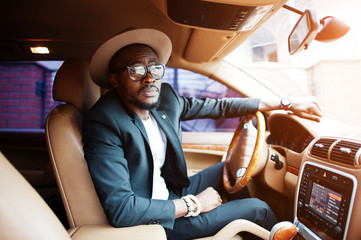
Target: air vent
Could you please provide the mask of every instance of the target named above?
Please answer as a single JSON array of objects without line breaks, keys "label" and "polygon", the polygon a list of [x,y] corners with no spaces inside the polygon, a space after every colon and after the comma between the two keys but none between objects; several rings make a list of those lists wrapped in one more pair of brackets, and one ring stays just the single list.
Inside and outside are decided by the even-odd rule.
[{"label": "air vent", "polygon": [[333,139],[321,138],[322,139],[317,140],[313,146],[311,150],[311,155],[319,157],[326,159],[328,159],[328,151],[330,147],[336,140],[337,139]]},{"label": "air vent", "polygon": [[359,156],[361,152],[361,144],[349,141],[341,140],[334,147],[331,152],[330,159],[330,160],[350,165],[359,165]]}]

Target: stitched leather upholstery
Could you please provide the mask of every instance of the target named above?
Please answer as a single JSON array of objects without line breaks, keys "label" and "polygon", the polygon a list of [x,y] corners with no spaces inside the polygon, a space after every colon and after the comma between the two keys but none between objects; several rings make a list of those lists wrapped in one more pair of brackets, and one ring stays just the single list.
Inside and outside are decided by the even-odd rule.
[{"label": "stitched leather upholstery", "polygon": [[54,172],[66,212],[70,228],[90,224],[104,224],[108,223],[98,198],[89,173],[86,162],[83,156],[81,129],[82,119],[82,113],[86,112],[96,101],[100,96],[100,88],[92,82],[88,70],[88,63],[79,59],[70,59],[65,61],[58,71],[55,78],[53,88],[54,100],[66,102],[54,108],[48,116],[45,129],[48,148]]},{"label": "stitched leather upholstery", "polygon": [[46,240],[50,239],[57,240],[65,240],[70,238],[66,231],[58,219],[40,196],[25,179],[10,163],[0,151],[0,230],[0,239],[22,240],[27,239]]},{"label": "stitched leather upholstery", "polygon": [[143,225],[127,228],[114,228],[107,224],[98,224],[86,225],[70,229],[67,232],[56,216],[40,196],[25,179],[8,161],[0,151],[0,230],[0,239],[5,240],[70,240],[70,235],[72,240],[88,240],[111,239],[115,240],[130,239],[134,240],[153,239],[166,239],[165,233],[162,227],[158,225],[148,226]]}]

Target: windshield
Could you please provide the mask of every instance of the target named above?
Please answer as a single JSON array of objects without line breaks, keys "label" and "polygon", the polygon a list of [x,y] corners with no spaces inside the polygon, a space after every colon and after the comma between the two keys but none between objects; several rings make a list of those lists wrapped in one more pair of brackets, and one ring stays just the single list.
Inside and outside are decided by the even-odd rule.
[{"label": "windshield", "polygon": [[361,89],[361,49],[359,45],[361,41],[361,18],[359,14],[361,7],[361,2],[357,0],[334,1],[322,0],[313,1],[309,0],[297,1],[288,1],[288,5],[303,11],[308,8],[315,9],[319,19],[329,16],[333,16],[341,20],[352,29],[341,39],[328,43],[312,42],[307,50],[294,55],[289,55],[287,42],[288,36],[300,15],[283,8],[276,14],[244,44],[228,56],[224,60],[250,73],[265,84],[271,84],[276,87],[280,96],[287,95],[295,97],[312,95],[318,98],[323,108],[325,116],[353,126],[361,126],[361,103],[359,94]]}]

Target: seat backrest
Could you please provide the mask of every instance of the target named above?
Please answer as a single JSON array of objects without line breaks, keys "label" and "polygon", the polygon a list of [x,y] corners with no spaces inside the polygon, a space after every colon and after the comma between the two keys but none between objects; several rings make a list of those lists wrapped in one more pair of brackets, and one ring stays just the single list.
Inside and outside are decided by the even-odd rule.
[{"label": "seat backrest", "polygon": [[53,239],[54,240],[64,240],[71,239],[61,223],[46,203],[24,178],[10,163],[0,151],[0,235],[0,239],[22,240],[26,239],[43,240]]},{"label": "seat backrest", "polygon": [[45,128],[47,144],[54,172],[65,209],[70,227],[76,227],[91,224],[102,224],[108,222],[95,190],[86,162],[84,158],[81,129],[83,114],[99,99],[101,92],[100,87],[94,84],[90,76],[88,69],[88,63],[79,59],[70,59],[65,61],[59,69],[54,80],[53,91],[53,96],[54,100],[64,102],[53,109],[48,115]]}]

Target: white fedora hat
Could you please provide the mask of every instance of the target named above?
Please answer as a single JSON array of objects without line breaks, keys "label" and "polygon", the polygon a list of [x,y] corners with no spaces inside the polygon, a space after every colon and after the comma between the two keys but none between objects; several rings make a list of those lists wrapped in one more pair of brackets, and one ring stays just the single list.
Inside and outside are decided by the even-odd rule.
[{"label": "white fedora hat", "polygon": [[119,51],[123,47],[133,44],[142,44],[150,46],[154,50],[158,57],[160,63],[166,64],[171,54],[172,48],[172,44],[168,36],[162,32],[154,29],[136,29],[121,33],[110,39],[100,46],[93,56],[90,63],[90,74],[94,82],[101,87],[110,89],[112,87],[109,80],[109,65],[111,60],[115,53]]}]

